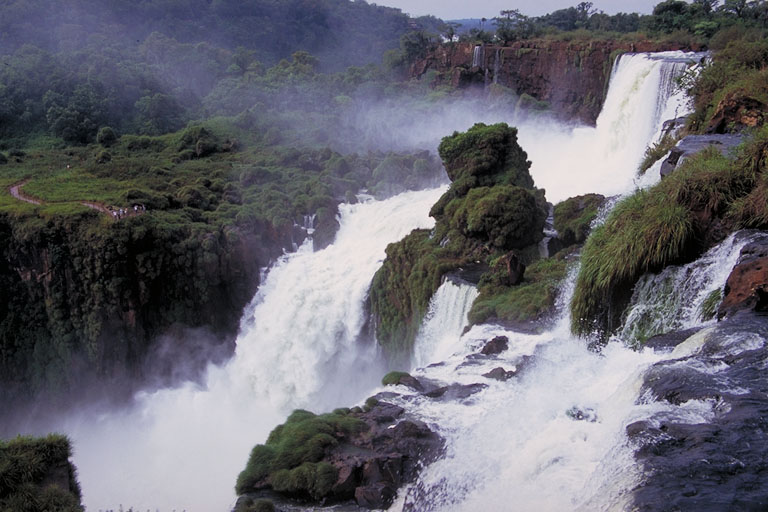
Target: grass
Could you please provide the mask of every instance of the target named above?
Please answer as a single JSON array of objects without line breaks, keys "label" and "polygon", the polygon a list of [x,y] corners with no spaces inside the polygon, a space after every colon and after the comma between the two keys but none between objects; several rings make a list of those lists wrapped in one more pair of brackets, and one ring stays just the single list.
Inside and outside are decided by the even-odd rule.
[{"label": "grass", "polygon": [[716,148],[708,148],[688,159],[674,172],[648,191],[639,191],[618,204],[604,224],[596,229],[587,241],[582,252],[581,267],[571,305],[572,330],[577,334],[585,336],[595,332],[603,339],[618,326],[633,286],[643,273],[657,271],[668,265],[692,260],[730,231],[747,227],[764,228],[768,226],[768,172],[764,166],[768,149],[768,128],[762,128],[740,147],[735,158],[724,157]]},{"label": "grass", "polygon": [[592,222],[596,217],[600,207],[605,203],[605,198],[598,194],[588,194],[581,196],[573,197],[559,203],[554,207],[554,228],[558,233],[558,237],[566,246],[583,243],[586,239],[590,231]]},{"label": "grass", "polygon": [[643,159],[640,164],[638,170],[638,174],[641,175],[645,173],[652,165],[665,156],[677,143],[679,139],[668,134],[665,134],[660,141],[649,146],[646,150]]},{"label": "grass", "polygon": [[[71,454],[71,443],[65,436],[53,434],[43,438],[18,437],[9,441],[0,441],[0,510],[18,512],[35,512],[46,511],[69,512],[82,512],[83,508],[80,504],[80,490],[76,480],[74,468],[68,461]],[[69,478],[62,488],[61,482],[51,483],[50,475],[62,465],[68,468]]]}]

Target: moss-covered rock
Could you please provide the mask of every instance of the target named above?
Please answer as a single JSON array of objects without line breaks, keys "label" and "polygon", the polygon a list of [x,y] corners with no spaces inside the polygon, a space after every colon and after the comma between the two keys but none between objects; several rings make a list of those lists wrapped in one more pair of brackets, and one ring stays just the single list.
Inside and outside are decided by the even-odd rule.
[{"label": "moss-covered rock", "polygon": [[565,247],[575,244],[581,244],[585,242],[590,231],[592,221],[596,218],[599,210],[605,202],[604,196],[597,194],[589,194],[570,198],[554,206],[554,226],[559,238]]},{"label": "moss-covered rock", "polygon": [[447,272],[469,263],[487,267],[490,262],[512,250],[521,250],[521,254],[532,254],[537,251],[527,251],[542,239],[547,208],[542,191],[534,189],[526,154],[517,143],[517,130],[502,123],[490,126],[477,124],[465,133],[456,133],[443,139],[439,150],[449,176],[453,181],[449,189],[432,208],[431,215],[437,220],[433,231],[416,230],[399,242],[388,246],[386,260],[374,278],[370,295],[372,312],[377,320],[377,338],[392,365],[406,363],[410,356],[414,340],[431,298]]},{"label": "moss-covered rock", "polygon": [[59,435],[50,435],[44,438],[19,437],[9,441],[0,441],[0,510],[18,512],[36,512],[45,511],[68,512],[83,512],[80,488],[76,478],[76,471],[69,459],[71,455],[71,443],[66,437]]}]

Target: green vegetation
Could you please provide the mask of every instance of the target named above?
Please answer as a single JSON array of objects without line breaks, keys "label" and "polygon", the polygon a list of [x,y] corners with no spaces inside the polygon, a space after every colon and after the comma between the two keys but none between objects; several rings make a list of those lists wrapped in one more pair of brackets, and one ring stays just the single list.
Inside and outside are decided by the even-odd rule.
[{"label": "green vegetation", "polygon": [[717,312],[718,307],[722,301],[722,289],[716,289],[709,294],[701,305],[699,317],[705,322],[714,318]]},{"label": "green vegetation", "polygon": [[0,441],[0,510],[18,512],[36,512],[45,511],[68,512],[82,512],[83,508],[80,503],[81,496],[74,467],[69,461],[71,454],[71,444],[66,437],[59,435],[50,435],[44,438],[18,437],[9,441]]},{"label": "green vegetation", "polygon": [[237,481],[236,492],[242,494],[254,491],[268,484],[277,491],[298,497],[310,497],[318,501],[328,495],[337,477],[335,468],[331,464],[320,462],[327,448],[334,446],[345,437],[363,432],[369,427],[362,421],[342,411],[317,416],[305,410],[296,410],[288,418],[285,423],[275,428],[270,434],[265,444],[254,446],[246,467],[240,474]]},{"label": "green vegetation", "polygon": [[584,244],[591,229],[591,225],[605,201],[604,197],[598,194],[587,194],[582,196],[573,197],[559,203],[554,208],[554,228],[558,233],[558,237],[566,247],[575,244]]},{"label": "green vegetation", "polygon": [[585,335],[596,332],[603,338],[611,333],[619,324],[633,285],[643,273],[657,271],[668,265],[692,260],[723,237],[728,231],[748,227],[765,228],[768,224],[768,203],[759,200],[765,197],[766,173],[765,159],[768,152],[768,131],[764,126],[743,144],[735,160],[729,160],[713,147],[688,159],[673,173],[650,190],[637,192],[617,205],[604,224],[596,229],[587,241],[582,252],[582,262],[571,307],[572,327],[575,333]]},{"label": "green vegetation", "polygon": [[643,159],[640,164],[638,170],[638,174],[643,174],[654,164],[668,153],[677,143],[679,139],[675,137],[665,134],[660,141],[649,146],[646,150]]},{"label": "green vegetation", "polygon": [[242,500],[238,500],[238,502],[234,512],[275,512],[275,507],[272,501],[265,499],[260,499],[254,500],[250,498],[246,498]]},{"label": "green vegetation", "polygon": [[449,189],[432,208],[430,213],[437,221],[433,231],[416,230],[399,242],[388,246],[384,264],[374,277],[370,295],[373,314],[377,317],[377,338],[392,364],[405,363],[410,355],[415,337],[430,300],[447,272],[466,264],[483,262],[487,264],[511,250],[528,248],[540,240],[547,213],[542,191],[534,189],[526,154],[517,143],[517,130],[503,123],[489,126],[479,123],[464,133],[456,133],[442,140],[439,151],[452,182]]},{"label": "green vegetation", "polygon": [[568,265],[563,251],[554,257],[538,260],[526,269],[523,282],[515,286],[500,285],[494,278],[494,268],[483,276],[479,284],[479,296],[475,301],[469,314],[469,324],[477,324],[492,320],[508,324],[530,323],[544,319],[552,313],[560,286],[566,276]]},{"label": "green vegetation", "polygon": [[398,371],[393,371],[386,374],[382,379],[382,385],[386,386],[399,384],[400,380],[405,377],[410,377],[410,373]]}]

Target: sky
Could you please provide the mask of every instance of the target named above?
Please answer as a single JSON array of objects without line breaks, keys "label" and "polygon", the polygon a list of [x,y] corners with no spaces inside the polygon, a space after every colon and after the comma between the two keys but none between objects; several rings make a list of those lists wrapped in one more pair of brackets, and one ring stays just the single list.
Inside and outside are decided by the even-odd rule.
[{"label": "sky", "polygon": [[[400,8],[403,12],[416,16],[426,15],[430,14],[445,20],[468,18],[492,18],[498,16],[501,10],[510,9],[517,9],[524,14],[531,16],[539,16],[560,9],[577,5],[582,0],[370,0],[369,3]],[[663,0],[592,0],[595,9],[602,10],[609,14],[614,14],[618,12],[636,12],[646,14],[650,14],[654,6]]]}]

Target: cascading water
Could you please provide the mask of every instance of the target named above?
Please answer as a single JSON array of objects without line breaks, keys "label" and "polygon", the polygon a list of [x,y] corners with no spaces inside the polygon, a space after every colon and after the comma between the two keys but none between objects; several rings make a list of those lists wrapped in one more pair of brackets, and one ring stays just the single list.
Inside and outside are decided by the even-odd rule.
[{"label": "cascading water", "polygon": [[729,273],[738,260],[741,248],[751,241],[752,237],[740,233],[731,235],[724,241],[710,250],[695,262],[681,266],[669,266],[658,274],[648,274],[642,277],[636,285],[624,325],[618,336],[626,342],[644,341],[648,337],[674,330],[687,329],[701,324],[703,320],[712,320],[715,308],[719,302],[722,295],[722,288]]},{"label": "cascading water", "polygon": [[[89,510],[135,506],[137,510],[224,510],[233,497],[231,490],[253,444],[263,441],[291,408],[304,407],[319,412],[354,403],[371,394],[381,376],[372,346],[359,343],[364,323],[362,303],[371,278],[384,255],[384,247],[416,227],[430,227],[427,212],[443,191],[410,193],[385,201],[342,207],[341,229],[333,246],[314,254],[305,247],[286,257],[271,270],[253,303],[233,360],[224,366],[210,368],[203,385],[192,384],[140,396],[135,410],[84,418],[72,418],[63,428],[75,440],[75,457]],[[611,342],[599,358],[569,334],[565,317],[548,333],[527,335],[481,325],[460,336],[475,291],[470,287],[444,284],[431,306],[432,315],[422,328],[416,351],[418,376],[466,384],[485,382],[489,387],[459,403],[402,394],[401,405],[437,428],[447,441],[447,456],[426,469],[420,480],[400,496],[399,507],[408,510],[502,510],[517,502],[521,510],[622,508],[627,498],[624,492],[639,479],[623,426],[637,418],[650,417],[666,409],[654,402],[636,403],[644,371],[665,357],[651,351],[635,352]],[[669,63],[642,55],[628,55],[616,64],[605,107],[595,128],[521,126],[520,142],[533,162],[532,173],[537,186],[545,188],[550,202],[584,192],[617,193],[631,189],[637,162],[657,128],[659,105],[670,99],[657,91]],[[500,357],[474,358],[483,340],[498,334],[509,336],[511,348]],[[481,375],[500,365],[516,375],[505,382],[489,380]],[[472,64],[483,66],[483,46],[477,46]],[[696,403],[686,413],[694,420],[704,414]]]},{"label": "cascading water", "polygon": [[472,67],[484,67],[484,61],[485,49],[483,45],[475,45],[473,52],[473,56]]},{"label": "cascading water", "polygon": [[450,356],[454,350],[461,350],[457,343],[467,322],[467,317],[472,304],[478,295],[477,289],[469,284],[446,279],[431,298],[427,313],[416,338],[414,360],[416,365],[425,365],[431,362],[440,361]]},{"label": "cascading water", "polygon": [[430,228],[434,222],[426,214],[445,189],[405,193],[392,199],[341,206],[341,226],[334,244],[314,254],[307,244],[294,254],[287,255],[271,269],[249,309],[251,313],[238,340],[235,357],[224,367],[210,367],[203,385],[188,384],[179,388],[140,395],[135,409],[131,411],[70,419],[63,429],[74,439],[76,463],[83,486],[84,500],[89,510],[117,509],[120,504],[139,510],[224,511],[234,500],[233,485],[253,445],[266,440],[267,433],[295,407],[322,412],[362,400],[379,381],[385,369],[376,359],[375,345],[360,340],[366,317],[363,304],[370,281],[385,255],[386,245],[405,236],[412,228]]},{"label": "cascading water", "polygon": [[663,54],[627,54],[620,56],[614,67],[604,105],[594,128],[582,127],[567,130],[556,127],[543,138],[537,130],[520,130],[520,143],[532,159],[531,171],[537,186],[547,190],[547,199],[554,203],[579,194],[598,193],[608,196],[626,193],[632,190],[637,169],[646,148],[660,130],[662,122],[672,116],[686,114],[687,105],[674,86],[676,77],[700,60],[703,53],[664,52]]}]

